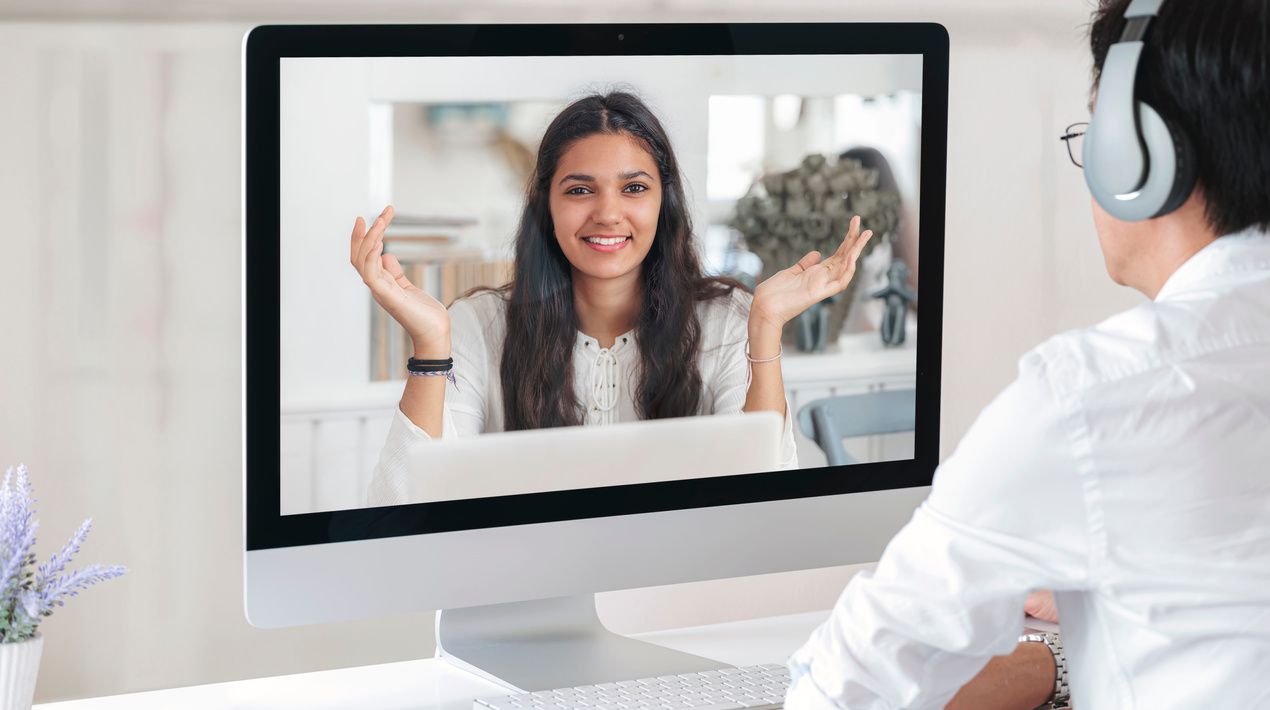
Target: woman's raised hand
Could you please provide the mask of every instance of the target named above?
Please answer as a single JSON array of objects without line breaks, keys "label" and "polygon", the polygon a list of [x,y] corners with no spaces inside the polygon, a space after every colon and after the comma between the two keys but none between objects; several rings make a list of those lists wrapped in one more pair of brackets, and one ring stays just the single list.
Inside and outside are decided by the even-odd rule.
[{"label": "woman's raised hand", "polygon": [[767,326],[778,329],[812,305],[844,290],[855,273],[857,260],[863,248],[873,234],[871,230],[860,233],[860,216],[851,219],[848,233],[836,252],[822,262],[818,251],[810,252],[796,264],[771,276],[755,289],[751,312],[751,324],[756,317]]},{"label": "woman's raised hand", "polygon": [[450,320],[444,307],[437,300],[409,282],[395,256],[383,253],[383,234],[394,213],[393,208],[389,205],[367,229],[363,219],[358,216],[351,235],[350,261],[370,289],[374,300],[407,331],[412,339],[417,357],[445,359],[450,353]]}]

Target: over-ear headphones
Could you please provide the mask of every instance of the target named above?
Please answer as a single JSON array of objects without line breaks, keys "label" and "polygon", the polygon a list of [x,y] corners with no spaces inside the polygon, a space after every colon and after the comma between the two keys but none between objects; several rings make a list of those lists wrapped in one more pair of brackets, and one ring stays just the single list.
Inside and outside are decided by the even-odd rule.
[{"label": "over-ear headphones", "polygon": [[1166,215],[1181,206],[1191,194],[1196,182],[1196,162],[1192,142],[1175,123],[1161,117],[1155,109],[1135,98],[1135,85],[1146,38],[1156,20],[1163,0],[1133,0],[1125,12],[1126,25],[1118,42],[1109,49],[1100,77],[1095,109],[1084,138],[1082,162],[1086,181],[1095,199],[1106,212],[1120,220],[1137,221]]}]

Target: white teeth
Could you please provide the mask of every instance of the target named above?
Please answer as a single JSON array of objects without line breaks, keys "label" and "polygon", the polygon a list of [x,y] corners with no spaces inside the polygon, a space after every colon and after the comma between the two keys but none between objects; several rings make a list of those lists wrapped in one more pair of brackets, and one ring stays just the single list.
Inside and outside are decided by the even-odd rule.
[{"label": "white teeth", "polygon": [[628,237],[614,237],[610,238],[592,237],[585,237],[584,240],[594,244],[605,245],[614,245],[626,241]]}]

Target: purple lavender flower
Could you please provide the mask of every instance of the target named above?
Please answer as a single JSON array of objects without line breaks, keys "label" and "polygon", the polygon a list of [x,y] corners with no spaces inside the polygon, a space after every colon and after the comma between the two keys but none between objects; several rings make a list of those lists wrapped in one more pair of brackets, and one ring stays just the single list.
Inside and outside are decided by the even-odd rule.
[{"label": "purple lavender flower", "polygon": [[91,527],[91,519],[85,521],[61,550],[47,563],[32,571],[36,558],[33,549],[39,522],[32,519],[35,513],[26,466],[19,465],[17,469],[9,468],[0,487],[0,643],[21,642],[34,634],[42,618],[50,616],[54,607],[64,606],[64,600],[93,585],[125,574],[129,570],[120,566],[90,565],[65,574],[65,567],[79,550]]},{"label": "purple lavender flower", "polygon": [[85,521],[62,549],[59,554],[54,556],[49,562],[39,568],[39,576],[40,580],[46,580],[58,573],[62,572],[73,556],[78,553],[80,546],[91,528],[91,518]]}]

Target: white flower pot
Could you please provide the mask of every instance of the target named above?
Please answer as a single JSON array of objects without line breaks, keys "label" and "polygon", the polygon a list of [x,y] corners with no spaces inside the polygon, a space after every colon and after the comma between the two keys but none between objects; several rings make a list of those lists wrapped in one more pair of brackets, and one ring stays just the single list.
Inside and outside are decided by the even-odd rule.
[{"label": "white flower pot", "polygon": [[0,643],[0,710],[29,710],[32,705],[44,640],[41,634],[37,633],[27,640],[17,643]]}]

